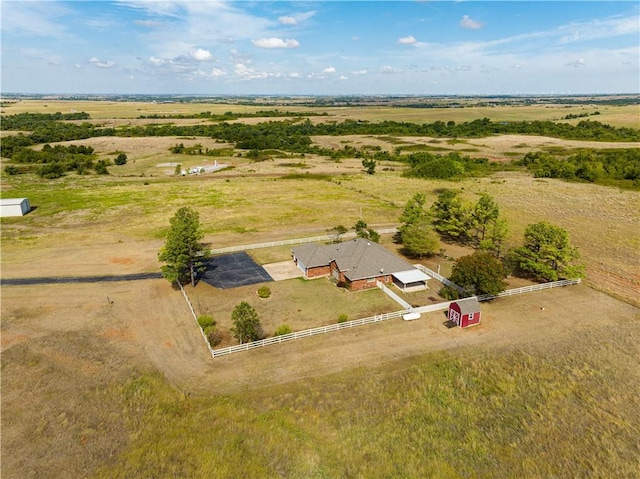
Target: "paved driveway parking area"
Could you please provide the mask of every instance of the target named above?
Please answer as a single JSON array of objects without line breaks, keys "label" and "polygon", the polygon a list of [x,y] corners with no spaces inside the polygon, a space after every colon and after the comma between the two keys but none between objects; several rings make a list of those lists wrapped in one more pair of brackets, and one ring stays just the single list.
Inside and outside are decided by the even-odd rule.
[{"label": "paved driveway parking area", "polygon": [[272,281],[271,277],[263,267],[258,264],[245,252],[240,252],[236,253],[228,254],[213,257],[209,260],[206,271],[200,279],[213,286],[223,289],[228,289],[236,287]]},{"label": "paved driveway parking area", "polygon": [[274,263],[263,265],[263,267],[272,278],[276,281],[278,281],[295,278],[303,276],[303,271],[291,260],[286,261]]}]

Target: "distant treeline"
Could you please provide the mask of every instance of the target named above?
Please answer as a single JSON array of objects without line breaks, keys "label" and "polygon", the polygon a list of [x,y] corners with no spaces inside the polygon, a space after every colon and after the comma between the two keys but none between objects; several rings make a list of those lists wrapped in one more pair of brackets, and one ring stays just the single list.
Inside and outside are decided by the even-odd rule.
[{"label": "distant treeline", "polygon": [[305,117],[328,116],[328,113],[324,112],[320,113],[316,112],[301,112],[281,111],[277,110],[264,110],[253,113],[236,113],[229,111],[222,114],[213,114],[209,111],[190,114],[177,114],[161,115],[157,114],[141,115],[137,118],[144,119],[209,119],[215,121],[228,121],[243,118],[266,118],[289,117]]},{"label": "distant treeline", "polygon": [[[618,128],[594,121],[584,120],[575,125],[548,121],[494,122],[486,118],[460,123],[439,121],[421,124],[387,121],[376,123],[364,121],[324,122],[315,124],[308,120],[267,121],[252,125],[237,123],[226,123],[190,125],[156,124],[104,128],[86,122],[80,124],[54,120],[45,121],[42,117],[34,117],[30,127],[26,117],[20,114],[21,122],[10,116],[2,117],[3,125],[7,122],[20,125],[21,129],[33,128],[30,135],[19,134],[2,138],[2,156],[10,158],[22,148],[38,144],[75,140],[104,136],[141,137],[180,136],[207,137],[234,143],[236,148],[254,150],[274,149],[300,153],[314,153],[310,136],[375,135],[415,136],[459,138],[475,138],[501,134],[519,134],[545,136],[568,139],[610,141],[640,141],[640,131],[629,128]],[[72,115],[86,115],[85,112]]]},{"label": "distant treeline", "polygon": [[24,113],[2,116],[2,129],[14,131],[33,131],[38,128],[48,124],[52,122],[70,120],[85,120],[90,118],[89,114],[85,112],[77,112],[64,114],[59,112],[54,113]]},{"label": "distant treeline", "polygon": [[23,166],[19,166],[15,164],[9,165],[4,170],[11,175],[34,171],[42,178],[50,179],[59,178],[67,171],[75,171],[79,174],[84,174],[92,170],[99,174],[108,174],[107,166],[111,163],[107,160],[96,160],[93,147],[82,145],[72,145],[66,146],[45,144],[42,150],[38,151],[28,148],[24,148],[16,152],[13,156],[13,162]]},{"label": "distant treeline", "polygon": [[550,153],[542,152],[531,152],[526,154],[521,163],[537,177],[542,178],[558,178],[566,180],[576,180],[606,184],[616,181],[622,186],[626,186],[623,181],[632,182],[632,186],[637,186],[640,181],[640,148],[627,149],[588,150],[566,157],[558,157]]}]

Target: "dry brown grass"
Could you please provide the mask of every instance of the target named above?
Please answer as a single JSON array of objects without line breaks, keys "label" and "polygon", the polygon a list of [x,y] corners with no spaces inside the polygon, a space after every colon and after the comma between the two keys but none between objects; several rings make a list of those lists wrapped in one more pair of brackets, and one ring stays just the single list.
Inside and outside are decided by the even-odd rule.
[{"label": "dry brown grass", "polygon": [[[106,120],[117,119],[134,119],[142,115],[153,115],[192,114],[209,111],[215,114],[222,114],[228,111],[241,113],[277,109],[297,112],[310,111],[327,112],[331,119],[358,119],[376,122],[385,120],[394,121],[420,122],[449,121],[464,122],[486,117],[496,121],[544,120],[559,121],[568,114],[592,113],[599,110],[600,115],[587,118],[616,126],[638,127],[639,118],[637,105],[599,107],[555,105],[507,106],[448,108],[356,107],[319,107],[315,108],[296,105],[294,101],[285,106],[257,106],[198,103],[174,103],[170,104],[137,102],[34,100],[23,100],[1,108],[1,114],[15,114],[23,112],[57,112],[68,113],[72,111],[84,111],[90,114],[92,119]],[[314,117],[311,121],[327,121],[325,117]],[[584,119],[565,120],[574,123]],[[255,119],[246,119],[241,121],[255,122]],[[183,120],[168,120],[173,122]]]}]

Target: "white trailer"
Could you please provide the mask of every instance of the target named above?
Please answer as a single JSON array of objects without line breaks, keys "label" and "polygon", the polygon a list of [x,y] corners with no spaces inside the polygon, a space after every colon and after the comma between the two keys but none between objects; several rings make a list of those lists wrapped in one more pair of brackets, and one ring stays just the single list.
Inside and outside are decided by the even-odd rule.
[{"label": "white trailer", "polygon": [[0,217],[10,217],[23,216],[29,212],[31,208],[29,202],[28,198],[2,198],[0,201]]}]

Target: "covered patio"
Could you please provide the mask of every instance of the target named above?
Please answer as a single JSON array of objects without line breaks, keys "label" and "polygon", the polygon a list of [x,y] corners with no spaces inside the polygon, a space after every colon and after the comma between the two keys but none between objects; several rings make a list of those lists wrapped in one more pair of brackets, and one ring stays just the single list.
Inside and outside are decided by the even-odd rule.
[{"label": "covered patio", "polygon": [[407,293],[411,292],[420,291],[428,289],[427,281],[431,278],[423,272],[417,269],[410,270],[392,273],[393,279],[393,284],[402,291]]}]

